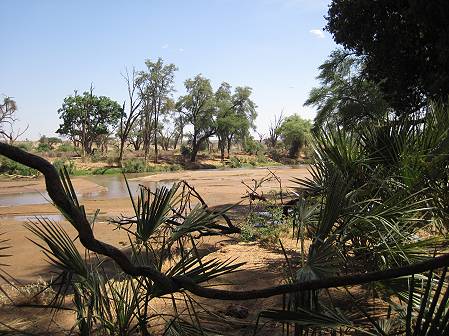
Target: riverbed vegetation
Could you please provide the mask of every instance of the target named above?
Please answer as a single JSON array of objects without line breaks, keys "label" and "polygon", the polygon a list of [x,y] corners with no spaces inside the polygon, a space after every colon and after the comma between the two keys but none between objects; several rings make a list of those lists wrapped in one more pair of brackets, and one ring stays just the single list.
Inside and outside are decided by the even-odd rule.
[{"label": "riverbed vegetation", "polygon": [[[163,160],[164,132],[154,133],[165,109],[175,105],[181,125],[191,124],[189,141],[173,141],[184,161],[193,164],[203,154],[215,151],[210,147],[202,148],[214,134],[218,139],[217,154],[220,162],[228,153],[230,166],[239,167],[254,159],[263,164],[287,158],[296,159],[306,148],[311,161],[308,177],[283,182],[269,169],[265,178],[246,185],[245,203],[212,209],[188,180],[152,190],[141,186],[136,196],[130,191],[133,213],[110,219],[111,230],[125,230],[128,235],[127,251],[109,245],[93,234],[97,214],[87,214],[71,183],[72,165],[58,162],[59,173],[43,158],[4,143],[0,144],[0,152],[11,160],[39,170],[46,178],[49,196],[76,232],[72,238],[60,225],[42,217],[32,221],[26,226],[60,275],[44,289],[55,291],[48,307],[57,312],[67,308],[76,316],[73,329],[81,335],[237,335],[337,335],[428,336],[449,334],[448,232],[449,228],[449,114],[447,68],[447,22],[448,5],[443,2],[333,0],[329,8],[327,29],[344,48],[333,52],[320,68],[320,86],[312,90],[306,104],[317,107],[318,113],[313,125],[297,116],[276,116],[267,137],[258,141],[245,132],[234,131],[234,117],[241,117],[248,131],[251,126],[255,106],[250,99],[251,89],[223,84],[214,93],[208,80],[200,75],[186,81],[187,94],[172,103],[167,98],[176,66],[146,61],[147,70],[127,76],[131,95],[136,85],[144,85],[143,93],[159,92],[162,103],[155,107],[145,95],[140,98],[145,115],[140,142],[144,155],[124,160],[123,142],[118,148],[121,168],[129,171],[149,169],[149,159],[159,166]],[[200,241],[211,237],[236,235],[247,241],[262,241],[283,256],[283,275],[277,284],[258,288],[243,280],[231,287],[222,285],[232,275],[247,271],[239,259],[211,258],[200,249]],[[121,107],[102,97],[94,97],[92,91],[66,99],[60,115],[73,112],[70,106],[85,98],[113,111]],[[248,316],[243,301],[277,297],[272,306],[259,306],[255,321],[242,323]],[[77,140],[82,159],[94,160],[96,146],[89,139]],[[224,312],[206,308],[212,300],[234,302],[234,306]],[[128,117],[120,115],[122,137],[126,122],[137,103],[130,98]],[[276,181],[279,187],[266,194],[260,190],[266,181]],[[154,70],[161,73],[164,89],[153,87]],[[233,145],[250,154],[245,157],[231,154]],[[83,244],[82,253],[75,247],[74,240]]]}]

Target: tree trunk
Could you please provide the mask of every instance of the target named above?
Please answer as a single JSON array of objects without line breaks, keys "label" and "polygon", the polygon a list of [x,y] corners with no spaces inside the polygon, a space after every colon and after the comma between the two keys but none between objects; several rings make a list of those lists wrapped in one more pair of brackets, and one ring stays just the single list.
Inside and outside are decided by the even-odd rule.
[{"label": "tree trunk", "polygon": [[158,137],[157,133],[158,119],[157,113],[155,113],[154,122],[154,148],[155,152],[154,163],[157,164],[158,162]]},{"label": "tree trunk", "polygon": [[197,152],[198,154],[199,146],[197,144],[193,144],[192,146],[192,150],[190,160],[190,162],[194,163],[195,161],[196,163]]},{"label": "tree trunk", "polygon": [[227,138],[227,157],[229,160],[230,155],[230,151],[232,143],[232,136],[231,136]]},{"label": "tree trunk", "polygon": [[223,141],[223,138],[221,137],[219,137],[218,145],[220,150],[220,159],[222,163],[224,161],[225,151],[225,145]]}]

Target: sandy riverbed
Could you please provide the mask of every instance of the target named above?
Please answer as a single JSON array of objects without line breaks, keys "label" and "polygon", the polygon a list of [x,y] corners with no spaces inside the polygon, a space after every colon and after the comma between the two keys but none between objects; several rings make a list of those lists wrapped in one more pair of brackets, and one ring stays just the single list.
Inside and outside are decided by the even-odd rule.
[{"label": "sandy riverbed", "polygon": [[[208,254],[207,258],[217,258],[221,260],[235,259],[246,264],[242,270],[221,278],[219,282],[228,284],[224,288],[239,290],[247,288],[256,289],[278,284],[282,281],[284,254],[275,247],[264,247],[256,243],[244,243],[233,237],[210,237],[202,242],[201,249]],[[4,237],[10,238],[11,249],[7,251],[13,256],[8,259],[10,266],[6,268],[8,272],[23,283],[34,283],[40,278],[47,279],[51,277],[54,270],[48,263],[39,248],[27,239],[33,236],[22,226],[28,217],[43,215],[55,216],[59,212],[50,204],[29,204],[4,206],[0,203],[1,232],[5,232]],[[249,169],[224,171],[215,170],[207,171],[190,171],[160,174],[132,179],[136,182],[146,184],[163,181],[170,182],[178,180],[187,180],[204,198],[210,206],[237,203],[246,192],[246,188],[242,181],[250,185],[270,173],[265,169]],[[66,335],[73,325],[76,317],[72,312],[63,312],[58,314],[54,323],[50,325],[50,316],[47,311],[34,308],[23,308],[0,305],[0,316],[3,323],[14,324],[19,315],[26,331],[42,333],[45,328],[45,335]],[[110,199],[100,196],[93,199],[87,199],[82,202],[85,206],[88,213],[92,213],[97,208],[101,209],[100,219],[95,225],[94,232],[97,238],[121,248],[127,244],[128,238],[124,231],[114,231],[112,226],[107,223],[107,218],[121,214],[130,214],[132,209],[128,197],[122,197]],[[239,336],[252,334],[254,324],[261,308],[281,308],[281,299],[277,297],[233,303],[243,304],[249,311],[248,318],[235,324],[220,324],[220,330]],[[8,195],[20,192],[44,192],[44,180],[30,181],[0,181],[0,195]],[[307,168],[298,168],[292,169],[278,168],[272,170],[282,181],[283,187],[292,185],[291,178],[308,176]],[[104,187],[96,184],[94,179],[79,177],[72,179],[77,192],[102,194]],[[199,299],[209,310],[218,313],[226,311],[229,302]],[[264,336],[275,335],[276,325],[268,325],[258,335]],[[263,192],[278,188],[278,181],[274,179],[264,184]],[[75,231],[66,221],[58,220],[71,236],[75,237]],[[284,245],[288,253],[295,250],[294,241],[286,241]]]},{"label": "sandy riverbed", "polygon": [[[49,271],[48,264],[43,255],[36,246],[26,238],[32,236],[23,226],[26,218],[41,215],[55,215],[59,213],[52,205],[48,204],[30,204],[11,206],[0,206],[1,230],[10,241],[11,248],[8,252],[14,256],[10,258],[8,270],[12,275],[25,282],[35,281],[39,276],[48,277]],[[245,194],[246,188],[242,181],[253,186],[253,179],[258,180],[266,176],[269,172],[265,169],[247,169],[245,170],[232,170],[188,171],[158,174],[134,179],[143,184],[161,181],[187,180],[204,198],[210,206],[216,206],[241,202],[241,196]],[[113,231],[113,227],[107,223],[106,218],[123,214],[131,214],[131,205],[128,198],[105,199],[100,197],[97,199],[88,199],[83,202],[88,213],[93,213],[96,209],[100,209],[100,221],[95,226],[95,235],[100,239],[116,246],[127,241],[124,231]],[[4,195],[17,192],[44,191],[44,181],[39,179],[30,181],[0,181],[0,193]],[[306,166],[300,168],[275,168],[271,169],[281,180],[284,187],[292,185],[290,179],[308,175]],[[105,188],[81,177],[77,177],[72,180],[76,190],[82,193],[101,192]],[[278,182],[273,179],[265,184],[263,188],[265,192],[278,187]],[[61,220],[61,224],[71,235],[74,231],[67,222]]]}]

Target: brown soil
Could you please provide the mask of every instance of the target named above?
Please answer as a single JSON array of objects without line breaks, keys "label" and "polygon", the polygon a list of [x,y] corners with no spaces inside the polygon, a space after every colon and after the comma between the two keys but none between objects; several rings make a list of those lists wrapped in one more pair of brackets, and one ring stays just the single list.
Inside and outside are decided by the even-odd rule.
[{"label": "brown soil", "polygon": [[[241,243],[234,237],[206,238],[203,243],[211,253],[208,257],[217,257],[224,260],[229,258],[246,263],[242,271],[228,276],[222,280],[232,285],[226,287],[235,289],[258,288],[277,284],[282,280],[283,256],[281,251],[263,247],[255,243]],[[37,204],[0,207],[1,230],[10,241],[11,249],[7,252],[12,255],[7,271],[23,283],[36,282],[38,278],[48,279],[53,271],[38,248],[26,238],[32,235],[23,227],[23,223],[11,217],[16,215],[33,216],[44,214],[55,214],[59,212],[50,204]],[[161,174],[138,178],[143,183],[155,181],[187,180],[204,198],[211,207],[240,202],[247,189],[241,182],[245,181],[248,185],[253,185],[253,180],[258,180],[269,174],[268,169],[254,169],[221,171],[217,170],[205,171],[187,171]],[[106,218],[131,213],[131,204],[127,198],[110,200],[106,199],[87,200],[83,202],[88,213],[101,209],[101,220],[95,224],[94,234],[101,240],[119,247],[126,244],[127,236],[124,231],[114,231],[112,226],[106,222]],[[235,335],[250,335],[259,310],[279,304],[279,297],[240,303],[249,308],[250,316],[245,320],[231,324]],[[48,321],[45,314],[32,309],[0,309],[0,322],[9,321],[19,314],[32,324],[28,330],[35,331]],[[44,191],[44,184],[41,179],[29,181],[0,181],[0,194],[4,194],[27,191]],[[273,168],[272,170],[282,181],[283,187],[291,185],[290,179],[308,175],[307,168],[288,169],[284,168]],[[81,177],[72,179],[76,190],[85,192],[100,191],[102,187]],[[207,300],[212,310],[217,312],[224,311],[230,303]],[[274,179],[265,184],[262,190],[265,194],[271,189],[277,189],[280,184]],[[61,328],[67,330],[71,321],[65,312]],[[59,223],[71,234],[76,233],[66,221]],[[223,326],[223,331],[230,331],[228,326]],[[267,334],[274,335],[267,326]],[[248,203],[246,198],[242,204]]]}]

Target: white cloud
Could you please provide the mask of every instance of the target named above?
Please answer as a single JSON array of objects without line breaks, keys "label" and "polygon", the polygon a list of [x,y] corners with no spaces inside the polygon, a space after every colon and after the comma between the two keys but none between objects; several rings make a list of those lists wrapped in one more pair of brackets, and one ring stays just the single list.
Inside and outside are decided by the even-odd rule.
[{"label": "white cloud", "polygon": [[170,46],[168,44],[164,44],[162,47],[162,49],[166,49]]},{"label": "white cloud", "polygon": [[318,38],[323,39],[325,36],[323,31],[319,29],[313,29],[309,31],[311,34]]},{"label": "white cloud", "polygon": [[179,48],[179,52],[184,52],[184,49],[183,48]]}]

